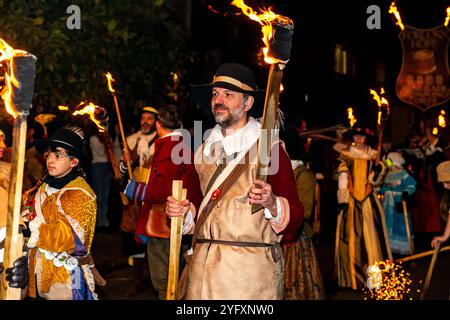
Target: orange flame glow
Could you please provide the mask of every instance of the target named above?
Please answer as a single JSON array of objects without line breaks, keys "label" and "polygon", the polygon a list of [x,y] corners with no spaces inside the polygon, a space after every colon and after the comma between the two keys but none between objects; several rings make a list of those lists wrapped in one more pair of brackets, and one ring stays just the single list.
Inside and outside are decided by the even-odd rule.
[{"label": "orange flame glow", "polygon": [[[402,300],[409,297],[408,296],[412,293],[410,288],[412,281],[409,273],[405,272],[401,264],[397,264],[388,260],[384,261],[377,261],[374,265],[370,265],[367,270],[367,286],[369,291],[365,290],[365,300],[367,300],[367,295],[369,295],[371,299],[380,300]],[[410,296],[409,300],[413,300]]]},{"label": "orange flame glow", "polygon": [[450,5],[446,10],[447,16],[444,23],[445,26],[448,26],[450,21]]},{"label": "orange flame glow", "polygon": [[433,135],[438,135],[439,131],[440,130],[436,127],[433,127],[432,132]]},{"label": "orange flame glow", "polygon": [[259,14],[250,7],[245,4],[243,0],[233,0],[231,4],[241,9],[244,15],[248,16],[252,20],[258,22],[262,27],[263,38],[262,39],[265,46],[263,49],[264,58],[265,62],[269,64],[273,64],[283,62],[269,55],[269,42],[273,36],[273,30],[272,23],[275,22],[283,24],[293,24],[292,20],[287,17],[279,15],[273,12],[270,8],[266,11],[264,10]]},{"label": "orange flame glow", "polygon": [[112,82],[114,82],[115,81],[112,76],[110,72],[109,72],[104,75],[106,76],[108,83],[108,88],[111,93],[114,93],[115,91],[115,90],[112,86]]},{"label": "orange flame glow", "polygon": [[389,104],[388,100],[384,97],[382,96],[385,92],[383,88],[381,88],[380,93],[379,95],[375,90],[371,89],[370,88],[370,92],[373,96],[373,98],[377,103],[379,109],[378,114],[378,119],[377,121],[378,125],[381,125],[382,108],[386,108],[388,113],[389,113]]},{"label": "orange flame glow", "polygon": [[438,117],[438,125],[443,128],[446,127],[446,123],[445,114],[446,114],[444,110],[441,110],[440,115]]},{"label": "orange flame glow", "polygon": [[396,6],[395,1],[393,1],[390,6],[389,11],[389,13],[394,14],[395,18],[396,18],[397,22],[396,24],[402,29],[400,30],[404,30],[404,28],[405,28],[402,22],[400,14]]},{"label": "orange flame glow", "polygon": [[0,93],[1,97],[4,101],[7,112],[16,118],[18,114],[12,100],[13,88],[20,88],[20,82],[15,78],[12,62],[13,57],[27,54],[27,52],[22,50],[17,50],[8,45],[4,40],[0,38],[0,63],[7,61],[5,76],[5,85],[2,89]]},{"label": "orange flame glow", "polygon": [[352,126],[357,122],[356,118],[353,114],[353,110],[350,106],[348,109],[347,107],[348,118],[350,122],[350,127],[354,127]]},{"label": "orange flame glow", "polygon": [[74,112],[73,113],[74,116],[79,115],[89,114],[90,118],[95,124],[100,132],[104,132],[106,129],[105,127],[101,125],[100,121],[98,121],[95,117],[95,109],[100,107],[90,102],[86,105],[87,102],[81,102],[76,108],[84,104],[86,104],[83,108]]}]

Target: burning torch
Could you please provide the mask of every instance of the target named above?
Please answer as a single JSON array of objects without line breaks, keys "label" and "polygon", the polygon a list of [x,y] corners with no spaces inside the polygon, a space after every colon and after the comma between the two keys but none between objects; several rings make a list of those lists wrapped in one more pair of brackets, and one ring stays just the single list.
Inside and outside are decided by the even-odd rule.
[{"label": "burning torch", "polygon": [[[108,133],[107,129],[109,124],[109,118],[106,109],[88,101],[83,101],[75,107],[72,113],[73,116],[82,115],[89,115],[91,121],[95,124],[102,139],[105,145],[106,150],[112,167],[115,181],[121,181],[121,173],[116,159],[114,154],[113,143],[111,138]],[[124,194],[120,193],[123,205],[128,205],[128,200]],[[58,106],[62,110],[68,110],[71,108],[64,106]]]},{"label": "burning torch", "polygon": [[[272,142],[275,136],[276,121],[278,109],[281,84],[283,74],[283,70],[290,58],[294,28],[294,24],[292,20],[287,17],[279,15],[269,9],[258,14],[250,7],[245,4],[243,0],[234,0],[231,4],[241,9],[243,13],[251,19],[259,23],[262,27],[263,38],[262,39],[265,45],[263,49],[264,61],[270,65],[262,122],[262,127],[258,152],[258,158],[256,168],[256,179],[266,180],[270,161]],[[259,210],[261,206],[257,206],[253,205],[252,212]]]},{"label": "burning torch", "polygon": [[[2,39],[0,39],[0,62],[5,68],[5,84],[0,94],[4,102],[7,111],[14,119],[12,146],[11,175],[9,189],[6,235],[4,254],[4,264],[5,268],[12,267],[13,262],[22,255],[23,243],[23,237],[19,230],[19,220],[21,208],[23,177],[26,144],[27,118],[32,107],[32,101],[35,79],[35,65],[37,58],[26,51],[13,49]],[[2,292],[2,296],[9,300],[20,300],[20,288],[12,288],[8,286],[5,277],[3,273],[2,285],[0,289]]]},{"label": "burning torch", "polygon": [[[382,95],[386,92],[382,87],[379,94],[374,90],[370,88],[370,93],[372,94],[374,99],[377,103],[378,107],[377,128],[377,149],[376,164],[379,164],[382,144],[383,134],[386,122],[390,113],[389,104],[388,100]],[[387,253],[390,261],[393,261],[393,257],[391,249],[390,244],[386,221],[385,213],[377,194],[374,190],[374,199],[380,214]]]},{"label": "burning torch", "polygon": [[376,164],[378,164],[380,160],[381,149],[382,145],[383,132],[390,112],[389,103],[387,99],[383,95],[385,92],[382,87],[379,94],[374,90],[370,88],[370,93],[372,94],[373,98],[377,103],[378,107],[377,128],[377,139],[378,137],[377,146],[377,153]]},{"label": "burning torch", "polygon": [[[121,138],[122,138],[122,142],[125,152],[129,153],[128,152],[128,146],[126,140],[125,134],[124,133],[122,121],[120,111],[116,94],[116,90],[113,87],[111,83],[115,81],[112,76],[110,72],[109,72],[105,74],[108,82],[108,88],[111,93],[113,96],[115,106],[116,114],[117,115],[120,132]],[[129,176],[130,179],[132,179],[133,175],[130,161],[127,161],[127,169]]]}]

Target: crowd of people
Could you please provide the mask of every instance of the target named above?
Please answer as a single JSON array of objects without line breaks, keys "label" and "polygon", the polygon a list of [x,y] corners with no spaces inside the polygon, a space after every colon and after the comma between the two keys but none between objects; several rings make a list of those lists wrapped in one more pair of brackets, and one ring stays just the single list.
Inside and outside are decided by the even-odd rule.
[{"label": "crowd of people", "polygon": [[[57,129],[48,139],[31,124],[27,147],[21,228],[27,242],[23,254],[10,268],[1,268],[10,287],[21,288],[26,299],[71,300],[98,299],[96,288],[106,283],[95,267],[91,247],[97,233],[111,230],[112,224],[109,218],[111,192],[121,195],[120,227],[124,252],[133,267],[133,282],[125,295],[133,295],[145,289],[145,278],[149,278],[160,300],[166,299],[169,265],[171,217],[183,217],[183,238],[180,250],[180,268],[179,299],[274,299],[297,300],[326,298],[323,276],[317,257],[316,235],[321,233],[318,227],[320,203],[331,201],[320,197],[320,181],[326,178],[334,179],[337,199],[337,219],[335,231],[334,269],[338,286],[359,290],[365,286],[367,267],[388,258],[410,255],[415,252],[415,235],[424,233],[432,236],[428,248],[450,238],[449,202],[450,168],[444,139],[427,128],[423,136],[410,136],[411,143],[393,148],[375,148],[377,138],[369,127],[357,123],[341,135],[334,146],[334,176],[326,177],[318,170],[308,150],[308,143],[300,138],[298,129],[278,118],[277,124],[280,134],[272,143],[269,166],[278,168],[262,179],[256,179],[258,150],[262,128],[260,120],[263,110],[254,72],[242,64],[226,63],[219,67],[211,83],[194,86],[199,106],[214,117],[216,124],[199,148],[194,151],[179,129],[184,128],[179,106],[168,104],[157,107],[145,106],[140,109],[140,130],[126,137],[126,145],[121,145],[117,127],[110,142],[98,132],[69,124]],[[7,199],[11,166],[8,161],[0,161],[0,197]],[[179,201],[172,196],[172,180],[182,180],[187,191],[186,200]],[[3,200],[0,204],[0,241],[4,242],[8,205]],[[0,132],[0,158],[5,159],[5,133]]]}]

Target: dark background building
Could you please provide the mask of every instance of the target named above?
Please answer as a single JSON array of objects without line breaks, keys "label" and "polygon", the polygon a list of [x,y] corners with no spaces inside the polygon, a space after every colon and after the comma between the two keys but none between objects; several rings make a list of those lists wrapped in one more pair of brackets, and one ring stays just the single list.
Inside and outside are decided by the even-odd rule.
[{"label": "dark background building", "polygon": [[[287,119],[297,125],[300,118],[306,119],[309,127],[331,126],[340,123],[348,125],[347,108],[351,106],[357,119],[363,120],[374,128],[376,124],[377,109],[376,104],[369,92],[370,87],[377,90],[384,86],[391,106],[391,114],[386,131],[396,143],[403,140],[409,127],[421,117],[436,117],[440,109],[448,107],[447,103],[424,112],[397,99],[395,91],[396,79],[402,65],[402,47],[399,38],[400,30],[393,15],[389,13],[390,1],[373,1],[361,0],[354,1],[245,1],[252,8],[271,6],[276,13],[290,17],[295,22],[295,28],[291,58],[284,73],[283,83],[285,90],[281,95],[281,109],[288,115]],[[240,10],[230,5],[231,1],[215,0],[192,0],[192,25],[190,46],[204,52],[204,65],[194,67],[204,71],[187,80],[198,83],[208,82],[219,64],[228,61],[247,63],[255,69],[260,77],[260,86],[265,87],[269,67],[262,62],[258,55],[262,45],[260,27],[257,23],[242,15],[234,15]],[[448,1],[416,1],[398,0],[396,4],[404,24],[423,29],[428,29],[444,24]],[[370,5],[376,5],[380,10],[380,29],[368,29],[367,22],[372,13],[366,13]]]}]

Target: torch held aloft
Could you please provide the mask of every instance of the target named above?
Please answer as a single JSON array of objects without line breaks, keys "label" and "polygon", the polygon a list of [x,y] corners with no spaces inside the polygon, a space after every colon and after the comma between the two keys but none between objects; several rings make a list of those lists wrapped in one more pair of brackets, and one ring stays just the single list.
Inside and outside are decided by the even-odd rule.
[{"label": "torch held aloft", "polygon": [[[27,130],[27,117],[32,106],[31,103],[34,89],[36,56],[26,53],[11,57],[9,61],[9,69],[14,71],[18,84],[10,88],[11,92],[9,104],[16,109],[14,114],[15,120],[13,131],[11,174],[9,189],[8,206],[6,230],[6,236],[4,252],[4,268],[10,268],[13,264],[22,254],[23,248],[23,236],[19,230],[19,223],[22,200],[22,192],[24,168]],[[7,285],[4,272],[0,290],[2,298],[10,300],[20,300],[21,296],[21,288],[12,288]]]}]

